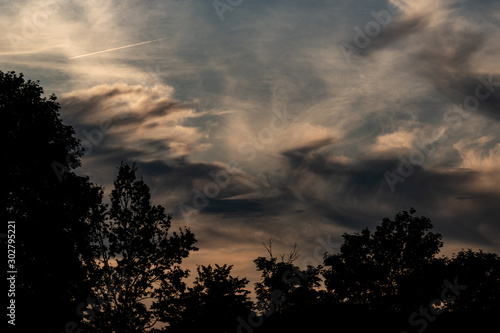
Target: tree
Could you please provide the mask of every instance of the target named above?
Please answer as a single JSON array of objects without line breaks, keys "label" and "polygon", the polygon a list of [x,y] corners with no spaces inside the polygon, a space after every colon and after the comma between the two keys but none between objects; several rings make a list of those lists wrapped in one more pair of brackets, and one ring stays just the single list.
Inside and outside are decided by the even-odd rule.
[{"label": "tree", "polygon": [[168,332],[187,332],[210,331],[227,332],[236,331],[238,323],[236,319],[240,316],[246,318],[252,310],[252,303],[248,296],[250,292],[244,289],[249,281],[245,278],[241,278],[231,276],[231,272],[232,266],[225,265],[221,266],[216,264],[214,269],[211,265],[205,266],[202,265],[197,267],[197,271],[198,275],[195,280],[193,287],[189,287],[182,299],[182,303],[179,309],[179,314],[176,321],[172,322]]},{"label": "tree", "polygon": [[[2,187],[0,198],[2,205],[2,221],[16,221],[16,259],[17,279],[16,302],[17,316],[16,325],[23,331],[37,332],[62,331],[68,321],[78,322],[79,318],[75,313],[75,301],[88,295],[90,288],[87,263],[92,266],[93,249],[89,238],[92,220],[101,203],[103,189],[91,183],[86,177],[76,176],[73,171],[79,164],[83,151],[72,127],[63,124],[59,114],[60,107],[54,95],[43,97],[43,90],[36,81],[25,81],[23,75],[14,72],[0,73],[0,111],[2,115],[3,155],[0,176]],[[53,169],[56,164],[58,172]],[[60,176],[63,169],[64,177]]]},{"label": "tree", "polygon": [[481,250],[476,252],[469,249],[461,251],[449,260],[447,270],[450,281],[456,277],[460,284],[468,287],[461,294],[458,299],[449,306],[452,311],[463,312],[489,312],[500,313],[500,257],[494,253],[486,253]]},{"label": "tree", "polygon": [[412,208],[410,212],[404,211],[396,214],[394,221],[384,217],[381,225],[376,227],[376,231],[372,233],[367,227],[359,233],[351,234],[343,234],[344,242],[339,253],[325,256],[324,264],[327,268],[323,273],[327,288],[337,302],[366,306],[369,309],[384,309],[390,311],[406,311],[430,299],[437,292],[442,282],[439,278],[444,274],[435,274],[444,270],[445,261],[436,257],[442,245],[440,234],[428,232],[433,227],[429,218],[413,216],[416,211]]},{"label": "tree", "polygon": [[255,290],[258,302],[257,307],[267,317],[273,314],[285,314],[299,308],[303,308],[315,305],[319,301],[320,293],[317,289],[320,285],[321,280],[319,276],[321,267],[309,266],[304,270],[293,264],[300,257],[295,245],[290,253],[281,255],[280,261],[273,256],[272,247],[273,240],[271,238],[267,243],[263,243],[269,254],[270,258],[260,257],[254,260],[257,270],[261,272],[261,281],[255,284]]},{"label": "tree", "polygon": [[190,251],[198,250],[193,245],[196,241],[192,232],[187,227],[170,233],[171,216],[166,214],[162,206],[152,205],[150,190],[143,180],[136,177],[137,166],[121,163],[111,196],[111,205],[106,215],[105,223],[96,225],[95,232],[97,236],[95,240],[99,250],[98,262],[101,268],[98,275],[99,279],[93,288],[95,302],[81,309],[86,318],[88,327],[94,332],[143,332],[151,330],[155,324],[167,324],[172,314],[172,309],[161,308],[160,304],[174,302],[184,286],[182,280],[189,273],[180,267],[182,260],[188,256]]}]

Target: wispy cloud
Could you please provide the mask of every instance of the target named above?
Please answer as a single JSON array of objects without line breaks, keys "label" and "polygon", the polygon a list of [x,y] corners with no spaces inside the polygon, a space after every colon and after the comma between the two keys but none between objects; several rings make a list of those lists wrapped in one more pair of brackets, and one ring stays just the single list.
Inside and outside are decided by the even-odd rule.
[{"label": "wispy cloud", "polygon": [[[229,160],[240,162],[230,182],[190,223],[200,239],[200,258],[227,258],[227,247],[237,254],[239,264],[259,252],[260,243],[273,233],[284,248],[296,242],[306,251],[317,236],[331,232],[339,237],[344,232],[378,224],[381,218],[414,205],[420,213],[433,217],[437,227],[454,247],[483,247],[498,251],[498,186],[500,111],[500,68],[498,64],[499,3],[488,1],[393,1],[404,9],[347,65],[338,43],[352,39],[354,26],[363,29],[374,18],[371,12],[387,8],[387,1],[246,1],[221,22],[210,1],[156,1],[62,2],[28,38],[22,32],[41,8],[36,0],[4,6],[0,12],[2,69],[22,71],[30,78],[39,79],[47,92],[60,96],[63,120],[72,124],[88,150],[81,171],[109,188],[121,160],[137,162],[156,199],[174,213],[174,223],[185,223],[176,208],[181,202],[193,203],[193,188],[201,189],[212,180],[209,172],[224,170]],[[435,132],[445,138],[428,159],[393,194],[384,182],[384,171],[397,169],[400,156],[407,156]],[[474,94],[483,79],[495,90],[480,89],[482,94],[491,93],[460,125],[444,121],[444,114]],[[281,130],[269,132],[276,111],[285,109],[294,117]],[[7,34],[17,34],[23,43],[13,48]]]}]

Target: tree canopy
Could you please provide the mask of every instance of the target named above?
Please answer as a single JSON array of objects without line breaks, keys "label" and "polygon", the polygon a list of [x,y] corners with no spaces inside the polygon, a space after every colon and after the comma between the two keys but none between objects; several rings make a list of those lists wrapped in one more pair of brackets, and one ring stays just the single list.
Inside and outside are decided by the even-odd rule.
[{"label": "tree canopy", "polygon": [[431,294],[441,281],[433,281],[432,277],[444,262],[436,257],[443,244],[441,235],[428,231],[433,227],[430,219],[423,217],[416,217],[414,208],[397,214],[393,221],[386,217],[373,233],[367,227],[359,233],[343,235],[344,241],[340,253],[328,255],[325,259],[325,281],[327,288],[339,302],[367,305],[370,309],[383,307],[389,310],[399,311],[413,307]]},{"label": "tree canopy", "polygon": [[143,180],[136,177],[137,166],[121,163],[111,196],[111,206],[108,210],[104,209],[104,219],[94,226],[95,238],[98,254],[94,259],[99,261],[99,278],[93,287],[95,297],[104,300],[104,311],[94,311],[94,318],[88,318],[88,325],[93,331],[102,332],[112,331],[127,332],[142,332],[153,327],[158,323],[162,323],[161,319],[167,317],[168,309],[163,309],[165,313],[158,312],[158,304],[173,302],[178,295],[178,289],[184,287],[177,282],[187,276],[188,272],[180,267],[182,260],[188,256],[191,251],[196,251],[194,234],[187,228],[171,232],[171,216],[167,215],[164,208],[158,205],[152,205],[150,190]]},{"label": "tree canopy", "polygon": [[[18,320],[19,326],[32,325],[33,332],[46,332],[77,318],[72,304],[75,299],[87,296],[91,286],[86,265],[93,253],[89,245],[91,216],[101,203],[102,191],[100,187],[89,182],[88,178],[77,176],[71,171],[79,165],[83,152],[72,128],[63,124],[59,114],[60,107],[54,94],[47,98],[42,96],[43,90],[38,84],[12,72],[0,73],[0,111],[3,117],[2,130],[4,146],[2,169],[0,173],[2,210],[2,221],[16,221],[16,262],[18,291],[16,295],[19,316]],[[51,166],[56,161],[65,168],[65,178],[59,178]]]}]

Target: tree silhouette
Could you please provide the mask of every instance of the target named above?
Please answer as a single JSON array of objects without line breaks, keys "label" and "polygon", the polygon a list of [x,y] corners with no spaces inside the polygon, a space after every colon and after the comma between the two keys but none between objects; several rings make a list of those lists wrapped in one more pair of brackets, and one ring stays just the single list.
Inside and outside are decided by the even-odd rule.
[{"label": "tree silhouette", "polygon": [[467,289],[460,296],[460,302],[455,302],[449,306],[453,311],[462,312],[493,312],[500,313],[500,258],[497,254],[491,253],[485,253],[481,250],[476,252],[470,249],[461,251],[452,258],[449,262],[447,270],[450,278],[457,277],[462,285],[466,285]]},{"label": "tree silhouette", "polygon": [[[79,158],[83,153],[72,127],[63,124],[59,115],[60,108],[55,96],[43,97],[43,90],[37,83],[30,80],[25,81],[22,74],[18,76],[14,72],[0,73],[0,111],[2,115],[3,159],[0,172],[2,212],[2,221],[16,220],[16,250],[17,288],[16,292],[17,314],[16,326],[23,331],[43,332],[64,330],[65,324],[70,321],[78,322],[79,318],[75,313],[75,300],[88,296],[90,288],[88,276],[89,267],[85,265],[93,255],[90,238],[91,218],[101,202],[102,190],[84,177],[77,177],[72,170],[80,165]],[[53,167],[55,161],[65,172],[65,178],[59,177]]]},{"label": "tree silhouette", "polygon": [[383,309],[391,311],[400,311],[414,308],[419,302],[427,300],[443,281],[438,278],[443,275],[434,273],[444,269],[444,260],[436,257],[442,245],[440,234],[428,232],[433,227],[429,218],[412,216],[416,211],[412,208],[410,212],[404,211],[397,214],[394,220],[384,218],[381,225],[376,227],[376,231],[372,233],[366,228],[359,233],[351,234],[344,234],[344,243],[341,247],[340,253],[327,255],[323,263],[327,268],[324,273],[326,287],[335,299],[339,302],[365,306],[369,309]]},{"label": "tree silhouette", "polygon": [[[314,267],[310,265],[303,269],[294,264],[300,256],[296,246],[287,254],[281,254],[279,260],[272,251],[273,239],[271,238],[264,245],[270,257],[259,257],[254,260],[257,270],[261,272],[261,280],[255,284],[255,291],[257,298],[256,307],[258,311],[257,318],[248,318],[246,323],[241,324],[256,326],[256,332],[274,332],[278,331],[295,332],[313,331],[321,329],[314,325],[320,321],[310,321],[309,318],[314,318],[321,306],[323,292],[319,289],[321,280],[320,275],[322,266]],[[241,326],[249,330],[249,326]],[[254,324],[259,322],[261,325]]]},{"label": "tree silhouette", "polygon": [[300,257],[295,245],[290,253],[281,255],[280,261],[273,255],[272,248],[273,239],[264,244],[269,254],[270,258],[260,257],[254,260],[257,270],[261,272],[261,281],[255,284],[255,290],[258,302],[256,307],[268,317],[272,314],[284,314],[297,308],[310,306],[316,304],[320,298],[320,293],[317,289],[320,285],[320,273],[321,267],[308,266],[305,270],[295,265],[294,262]]},{"label": "tree silhouette", "polygon": [[182,299],[179,315],[177,321],[171,323],[168,332],[196,332],[205,330],[223,332],[227,332],[236,331],[238,323],[236,320],[237,316],[247,317],[252,309],[252,303],[248,296],[250,292],[244,289],[249,281],[245,278],[241,278],[231,276],[231,272],[232,266],[225,265],[221,266],[216,264],[214,269],[211,265],[205,266],[202,265],[197,267],[197,271],[198,275],[195,280],[193,287],[188,288]]},{"label": "tree silhouette", "polygon": [[97,259],[100,263],[100,278],[92,288],[98,303],[89,305],[80,311],[85,314],[88,326],[95,332],[146,332],[163,319],[168,322],[169,310],[162,308],[162,315],[157,311],[158,305],[170,302],[176,297],[179,288],[183,287],[181,281],[188,273],[180,267],[182,260],[188,256],[190,251],[198,250],[193,245],[196,241],[192,232],[187,227],[170,233],[171,219],[162,206],[152,205],[150,190],[143,180],[135,178],[137,167],[121,163],[111,196],[111,206],[107,214],[105,223],[96,225],[95,232],[100,255]]}]

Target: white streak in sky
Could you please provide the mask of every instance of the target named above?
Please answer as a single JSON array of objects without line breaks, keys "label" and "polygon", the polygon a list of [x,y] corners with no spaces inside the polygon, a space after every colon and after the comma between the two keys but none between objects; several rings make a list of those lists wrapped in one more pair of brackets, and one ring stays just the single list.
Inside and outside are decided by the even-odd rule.
[{"label": "white streak in sky", "polygon": [[133,44],[128,45],[114,48],[100,51],[90,53],[76,56],[74,56],[67,59],[74,59],[89,56],[98,54],[112,51],[127,48],[137,46],[154,42],[166,39],[166,37],[164,38],[157,39],[155,40],[147,41],[139,43]]}]

